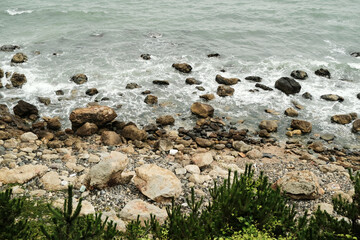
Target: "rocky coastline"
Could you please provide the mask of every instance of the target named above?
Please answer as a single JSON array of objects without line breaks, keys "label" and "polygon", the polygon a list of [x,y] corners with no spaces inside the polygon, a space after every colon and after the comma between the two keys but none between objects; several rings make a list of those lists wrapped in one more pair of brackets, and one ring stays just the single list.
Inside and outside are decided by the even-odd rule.
[{"label": "rocky coastline", "polygon": [[[143,221],[150,217],[150,212],[155,213],[162,222],[166,217],[165,208],[173,198],[186,209],[186,199],[193,187],[197,196],[210,199],[209,189],[217,182],[227,178],[229,169],[240,173],[244,171],[246,164],[252,164],[257,175],[264,172],[274,187],[280,187],[297,207],[298,212],[313,211],[319,206],[332,214],[331,198],[340,195],[348,200],[353,192],[347,169],[351,168],[355,171],[360,168],[360,149],[349,149],[345,147],[329,147],[335,136],[330,134],[312,134],[312,122],[296,118],[303,107],[295,102],[293,108],[288,108],[283,114],[293,119],[286,133],[288,140],[281,143],[271,135],[277,130],[280,123],[275,120],[260,120],[257,131],[239,127],[214,114],[214,108],[209,104],[216,94],[209,93],[200,96],[199,101],[192,104],[189,110],[198,119],[192,129],[179,128],[174,130],[175,117],[166,114],[153,120],[157,124],[148,124],[142,128],[131,122],[124,122],[117,120],[116,109],[97,103],[91,102],[87,106],[75,109],[66,117],[71,123],[71,128],[64,128],[58,117],[50,118],[42,115],[35,106],[21,99],[11,110],[6,104],[0,104],[0,190],[12,187],[15,194],[34,199],[47,199],[58,205],[65,196],[64,190],[69,184],[74,185],[75,198],[84,197],[83,215],[100,211],[118,223],[119,229],[124,229],[126,221],[135,220],[138,214]],[[301,87],[300,81],[309,77],[305,71],[294,70],[289,77],[283,77],[276,81],[274,88],[288,95],[300,93]],[[360,134],[360,120],[356,113],[332,115],[331,120],[334,124],[348,124],[352,134]],[[231,87],[242,80],[235,78],[226,78],[218,74],[214,79],[219,85],[216,93],[219,98],[233,95],[235,90]],[[25,75],[18,73],[4,73],[0,68],[0,80],[6,77],[9,81],[4,88],[21,88],[27,81]],[[192,72],[192,67],[186,63],[176,63],[171,66],[182,74]],[[144,101],[150,107],[158,104],[157,96],[151,95],[149,91],[144,91]],[[77,74],[69,77],[71,82],[80,85],[88,81],[86,74]],[[244,80],[256,82],[257,87],[267,91],[273,91],[271,87],[260,84],[262,77],[250,76]],[[28,57],[22,53],[16,53],[11,60],[11,64],[20,64],[27,61]],[[343,97],[333,94],[328,94],[320,97],[327,101],[343,101]],[[332,77],[328,69],[319,69],[314,74],[327,78]],[[7,45],[1,47],[1,51],[14,51],[20,47]],[[195,79],[186,78],[186,84],[202,84]],[[154,80],[155,85],[169,85],[168,81]],[[86,91],[86,95],[96,95],[98,91],[92,88]],[[38,98],[39,103],[49,104],[50,99]],[[125,87],[130,90],[140,86],[134,83]],[[150,54],[142,54],[141,59],[151,60]],[[304,93],[302,97],[311,98],[311,93]],[[276,114],[273,109],[268,109],[268,114]],[[219,54],[210,54],[209,57],[219,57]],[[301,136],[310,136],[310,140]],[[55,94],[62,95],[60,90]]]}]

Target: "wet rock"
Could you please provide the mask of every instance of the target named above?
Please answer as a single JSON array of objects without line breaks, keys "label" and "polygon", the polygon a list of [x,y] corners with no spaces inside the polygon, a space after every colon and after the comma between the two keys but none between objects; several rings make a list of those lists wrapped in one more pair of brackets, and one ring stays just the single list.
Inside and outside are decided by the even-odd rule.
[{"label": "wet rock", "polygon": [[64,95],[64,91],[62,90],[58,90],[54,92],[56,93],[54,94],[59,95]]},{"label": "wet rock", "polygon": [[48,104],[49,106],[51,102],[50,98],[46,97],[38,97],[38,101],[41,103],[42,103],[47,106]]},{"label": "wet rock", "polygon": [[244,80],[246,80],[254,82],[261,82],[262,80],[262,78],[258,76],[248,76],[244,78],[246,79]]},{"label": "wet rock", "polygon": [[21,53],[16,53],[11,60],[12,63],[23,63],[27,61],[28,59],[28,58],[25,54]]},{"label": "wet rock", "polygon": [[153,95],[147,95],[144,101],[146,104],[157,104],[158,102],[158,97]]},{"label": "wet rock", "polygon": [[214,144],[211,140],[203,138],[197,137],[195,140],[196,143],[201,147],[210,147]]},{"label": "wet rock", "polygon": [[46,122],[47,124],[47,128],[53,130],[60,130],[61,128],[61,123],[59,119],[59,117],[50,118],[48,117],[43,117],[43,118]]},{"label": "wet rock", "polygon": [[322,99],[329,101],[336,101],[343,102],[344,100],[344,98],[338,95],[334,94],[325,94],[327,95],[322,95],[321,98]]},{"label": "wet rock", "polygon": [[352,130],[355,134],[356,133],[360,132],[360,119],[358,119],[354,121],[353,124]]},{"label": "wet rock", "polygon": [[162,126],[171,125],[173,125],[175,121],[175,119],[170,115],[164,115],[166,116],[162,116],[156,119],[156,123]]},{"label": "wet rock", "polygon": [[109,156],[105,158],[97,164],[92,167],[91,168],[87,177],[89,186],[95,188],[101,189],[109,186],[113,186],[118,184],[121,180],[121,174],[128,164],[129,160],[125,154],[118,152],[112,151]]},{"label": "wet rock", "polygon": [[116,112],[111,108],[106,106],[89,106],[91,107],[82,108],[78,108],[72,111],[69,118],[72,124],[73,131],[74,130],[83,125],[85,122],[94,123],[99,127],[100,127],[110,122],[116,118],[117,116]]},{"label": "wet rock", "polygon": [[127,203],[124,208],[120,211],[120,217],[127,221],[134,221],[139,220],[144,225],[145,220],[146,221],[150,221],[151,217],[149,216],[152,215],[158,220],[160,224],[164,223],[167,217],[167,211],[156,206],[143,201],[144,200],[136,199]]},{"label": "wet rock", "polygon": [[71,77],[71,81],[72,81],[77,84],[79,85],[83,84],[88,81],[88,79],[86,75],[84,74],[77,74]]},{"label": "wet rock", "polygon": [[297,117],[299,115],[297,111],[293,108],[287,108],[284,113],[285,113],[286,116],[293,117]]},{"label": "wet rock", "polygon": [[21,141],[24,142],[36,142],[34,141],[38,140],[38,136],[35,134],[31,132],[29,132],[22,134],[20,137]]},{"label": "wet rock", "polygon": [[254,85],[256,86],[254,87],[260,88],[266,91],[273,91],[273,89],[263,84],[258,83]]},{"label": "wet rock", "polygon": [[291,94],[295,94],[300,92],[301,88],[301,86],[298,82],[291,78],[286,77],[282,77],[275,82],[275,88],[276,88],[288,95]]},{"label": "wet rock", "polygon": [[325,148],[322,142],[318,141],[316,141],[309,145],[309,148],[314,150],[315,152],[320,153],[325,151]]},{"label": "wet rock", "polygon": [[360,93],[358,93],[357,96],[358,99],[360,99]]},{"label": "wet rock", "polygon": [[308,74],[304,71],[300,70],[295,70],[291,72],[291,77],[292,77],[296,79],[304,80],[304,79],[308,78]]},{"label": "wet rock", "polygon": [[192,156],[192,162],[198,166],[199,168],[209,166],[213,161],[213,157],[211,153],[212,152],[206,152],[204,153],[197,153]]},{"label": "wet rock", "polygon": [[143,95],[147,95],[152,93],[151,92],[150,90],[146,90],[140,93]]},{"label": "wet rock", "polygon": [[323,133],[320,137],[321,139],[328,142],[334,140],[335,136],[336,135],[326,133],[324,135]]},{"label": "wet rock", "polygon": [[95,88],[91,88],[87,90],[86,91],[86,95],[91,96],[98,94],[98,90]]},{"label": "wet rock", "polygon": [[358,118],[358,117],[357,113],[353,112],[348,114],[351,116],[352,120],[354,120]]},{"label": "wet rock", "polygon": [[154,79],[153,84],[160,85],[169,85],[169,82],[165,80],[155,80]]},{"label": "wet rock", "polygon": [[252,148],[251,146],[247,144],[242,141],[234,141],[232,145],[234,149],[240,152],[244,152],[245,153],[253,149]]},{"label": "wet rock", "polygon": [[120,135],[113,131],[104,131],[101,135],[101,140],[104,145],[111,146],[117,145],[121,143],[121,140]]},{"label": "wet rock", "polygon": [[96,124],[87,122],[86,123],[81,126],[81,127],[76,130],[75,134],[79,136],[90,136],[94,134],[98,131],[98,128]]},{"label": "wet rock", "polygon": [[196,86],[195,88],[200,91],[205,91],[205,88],[201,86]]},{"label": "wet rock", "polygon": [[18,116],[23,118],[26,117],[30,117],[31,115],[38,116],[38,111],[37,107],[33,105],[22,100],[21,99],[13,109],[14,113],[14,114]]},{"label": "wet rock", "polygon": [[300,200],[311,200],[319,198],[320,196],[324,194],[324,190],[320,186],[317,178],[314,173],[307,170],[301,171],[293,171],[287,173],[274,184],[274,187],[278,187],[287,194],[290,198]]},{"label": "wet rock", "polygon": [[296,129],[302,130],[300,131],[303,133],[310,133],[312,130],[312,124],[310,122],[303,120],[293,119],[291,122],[291,128]]},{"label": "wet rock", "polygon": [[213,94],[203,94],[205,95],[202,95],[199,97],[205,100],[208,101],[215,99],[215,95]]},{"label": "wet rock", "polygon": [[227,78],[223,77],[220,75],[216,75],[216,78],[215,79],[217,83],[227,85],[232,85],[237,84],[240,80],[241,79],[235,78]]},{"label": "wet rock", "polygon": [[322,76],[320,77],[325,77],[329,79],[330,79],[331,75],[329,71],[326,69],[321,68],[315,71],[315,75]]},{"label": "wet rock", "polygon": [[4,77],[4,72],[0,67],[0,79]]},{"label": "wet rock", "polygon": [[347,114],[342,114],[338,115],[335,115],[331,117],[331,122],[332,122],[344,125],[347,124],[351,123],[352,121],[353,120],[351,115]]},{"label": "wet rock", "polygon": [[191,85],[199,85],[203,82],[197,80],[194,78],[187,78],[185,81],[186,84]]},{"label": "wet rock", "polygon": [[124,138],[132,140],[136,140],[141,141],[146,139],[147,135],[146,131],[138,129],[136,125],[131,125],[133,124],[125,126],[121,131],[121,134]]},{"label": "wet rock", "polygon": [[12,84],[13,87],[15,87],[19,88],[27,82],[27,79],[25,75],[24,74],[20,74],[15,72],[12,76],[10,80]]},{"label": "wet rock", "polygon": [[145,60],[150,60],[151,59],[151,55],[149,54],[141,54],[140,57]]},{"label": "wet rock", "polygon": [[259,127],[260,129],[264,129],[268,131],[269,132],[276,132],[278,127],[277,120],[264,120],[260,122]]},{"label": "wet rock", "polygon": [[360,57],[360,52],[352,52],[350,55],[354,57]]},{"label": "wet rock", "polygon": [[221,85],[223,86],[219,86],[217,89],[217,94],[222,97],[231,96],[234,94],[235,89],[229,86]]},{"label": "wet rock", "polygon": [[191,112],[196,115],[200,117],[206,118],[210,116],[210,117],[213,116],[214,112],[214,108],[211,106],[207,104],[205,104],[198,102],[196,102],[192,104],[191,108]]},{"label": "wet rock", "polygon": [[66,189],[69,186],[63,185],[61,183],[60,177],[58,173],[53,171],[49,171],[51,172],[47,172],[40,180],[46,190],[50,191],[54,191]]},{"label": "wet rock", "polygon": [[12,52],[16,50],[16,49],[20,49],[20,47],[15,45],[4,45],[0,47],[0,51],[8,52]]},{"label": "wet rock", "polygon": [[308,92],[304,92],[306,93],[302,94],[302,97],[306,99],[312,100],[313,99],[312,95]]},{"label": "wet rock", "polygon": [[153,164],[146,164],[135,169],[136,175],[133,180],[135,185],[143,194],[151,199],[156,201],[160,201],[168,199],[173,197],[175,198],[179,197],[182,191],[182,186],[180,181],[175,175],[175,174],[168,170],[157,166]]},{"label": "wet rock", "polygon": [[41,165],[35,165],[29,164],[31,165],[24,165],[13,169],[1,168],[0,171],[0,182],[3,184],[10,184],[15,183],[22,184],[38,176],[42,176],[43,174],[47,172],[48,168],[47,166]]},{"label": "wet rock", "polygon": [[136,83],[129,83],[126,85],[126,89],[130,89],[141,88],[141,86]]},{"label": "wet rock", "polygon": [[220,57],[220,54],[218,53],[211,53],[213,54],[208,54],[207,57],[209,58],[216,57]]},{"label": "wet rock", "polygon": [[192,68],[189,64],[185,63],[175,63],[171,66],[173,67],[177,70],[184,73],[190,73],[192,69]]}]

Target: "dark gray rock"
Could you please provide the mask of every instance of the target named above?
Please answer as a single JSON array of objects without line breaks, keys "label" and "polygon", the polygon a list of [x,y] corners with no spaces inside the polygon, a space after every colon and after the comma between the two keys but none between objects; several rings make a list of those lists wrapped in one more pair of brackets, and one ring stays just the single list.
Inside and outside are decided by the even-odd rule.
[{"label": "dark gray rock", "polygon": [[295,70],[291,72],[291,77],[292,77],[296,79],[304,80],[304,79],[308,78],[308,74],[304,71],[300,70]]},{"label": "dark gray rock", "polygon": [[315,73],[315,74],[319,76],[329,78],[330,80],[331,75],[329,71],[326,69],[321,68],[321,69],[316,70]]},{"label": "dark gray rock", "polygon": [[291,78],[286,77],[282,77],[275,82],[275,88],[276,88],[281,91],[288,95],[290,94],[294,94],[299,93],[301,89],[301,85],[298,82]]},{"label": "dark gray rock", "polygon": [[360,52],[354,52],[350,54],[351,56],[356,57],[360,57]]},{"label": "dark gray rock", "polygon": [[358,93],[357,96],[358,99],[360,99],[360,93]]},{"label": "dark gray rock", "polygon": [[20,47],[15,45],[4,45],[0,47],[0,51],[8,52],[12,52],[17,49],[20,49]]},{"label": "dark gray rock", "polygon": [[87,90],[86,91],[86,95],[92,96],[98,94],[98,90],[95,88],[91,88]]},{"label": "dark gray rock", "polygon": [[71,81],[72,81],[79,85],[82,84],[83,84],[88,81],[88,79],[86,75],[84,74],[77,74],[71,77]]},{"label": "dark gray rock", "polygon": [[273,89],[265,85],[258,83],[254,86],[260,88],[266,91],[273,91]]},{"label": "dark gray rock", "polygon": [[175,63],[171,66],[173,67],[177,70],[184,73],[190,73],[192,69],[192,68],[189,64],[185,63]]},{"label": "dark gray rock", "polygon": [[150,54],[141,54],[141,56],[139,56],[145,60],[150,60],[151,58]]},{"label": "dark gray rock", "polygon": [[136,83],[130,83],[126,85],[126,89],[130,89],[141,88],[141,86]]},{"label": "dark gray rock", "polygon": [[229,86],[222,85],[220,86],[219,86],[217,90],[217,94],[222,97],[231,96],[234,94],[235,89]]},{"label": "dark gray rock", "polygon": [[38,116],[38,111],[37,107],[33,105],[22,100],[20,100],[17,105],[13,108],[14,114],[21,117],[29,117],[30,115],[34,115]]},{"label": "dark gray rock", "polygon": [[213,54],[209,54],[206,56],[210,58],[213,57],[220,57],[220,54],[218,53],[211,53]]},{"label": "dark gray rock", "polygon": [[245,80],[256,82],[261,82],[262,80],[262,78],[258,76],[249,76],[245,77]]}]

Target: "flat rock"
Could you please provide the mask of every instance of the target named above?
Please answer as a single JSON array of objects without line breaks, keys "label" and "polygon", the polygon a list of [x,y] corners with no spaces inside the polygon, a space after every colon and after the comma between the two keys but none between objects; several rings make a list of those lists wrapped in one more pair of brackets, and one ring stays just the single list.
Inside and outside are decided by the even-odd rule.
[{"label": "flat rock", "polygon": [[51,172],[47,172],[40,180],[46,190],[50,191],[54,191],[66,189],[69,186],[63,185],[61,183],[60,177],[58,173],[54,171],[49,171]]},{"label": "flat rock", "polygon": [[241,79],[235,78],[226,78],[220,75],[216,75],[216,78],[215,79],[217,83],[227,85],[232,85],[237,84],[240,80]]},{"label": "flat rock", "polygon": [[213,141],[212,141],[208,139],[197,137],[196,139],[195,137],[195,142],[201,147],[210,147],[214,144]]},{"label": "flat rock", "polygon": [[120,211],[120,217],[125,220],[128,221],[136,221],[139,215],[139,220],[144,224],[145,221],[150,221],[150,214],[155,215],[160,224],[164,223],[167,217],[167,213],[166,210],[160,208],[154,205],[148,203],[140,199],[136,199],[127,203],[124,208]]},{"label": "flat rock", "polygon": [[298,82],[291,78],[286,77],[282,77],[275,82],[275,88],[276,88],[281,91],[288,95],[290,94],[294,94],[299,93],[301,89],[301,85]]},{"label": "flat rock", "polygon": [[273,91],[273,89],[263,84],[258,83],[254,85],[256,86],[254,87],[260,88],[266,91]]},{"label": "flat rock", "polygon": [[185,63],[175,63],[171,66],[173,67],[177,70],[184,73],[190,73],[192,69],[192,68],[189,64]]},{"label": "flat rock", "polygon": [[278,127],[277,120],[264,120],[260,122],[259,127],[260,129],[264,129],[269,132],[276,132]]},{"label": "flat rock", "polygon": [[193,155],[191,161],[199,167],[205,167],[210,165],[213,161],[213,157],[211,153],[212,152],[207,152],[203,153],[197,153]]},{"label": "flat rock", "polygon": [[244,80],[246,80],[254,82],[261,82],[262,80],[262,78],[258,76],[248,76],[244,78],[246,79]]},{"label": "flat rock", "polygon": [[205,182],[212,180],[212,178],[208,175],[193,174],[189,177],[189,181],[194,183],[197,184],[203,184]]},{"label": "flat rock", "polygon": [[313,98],[313,96],[308,92],[304,92],[306,93],[302,94],[302,97],[306,99],[312,100]]},{"label": "flat rock", "polygon": [[0,51],[8,52],[12,52],[15,51],[15,50],[20,48],[19,46],[15,45],[4,45],[0,47]]},{"label": "flat rock", "polygon": [[331,117],[331,122],[332,122],[344,125],[347,124],[351,123],[352,121],[353,120],[351,115],[349,114],[342,114],[338,115],[335,115]]},{"label": "flat rock", "polygon": [[310,133],[312,130],[312,124],[310,122],[303,120],[293,119],[291,122],[291,128],[296,129],[302,130],[300,131],[303,133]]},{"label": "flat rock", "polygon": [[169,82],[165,80],[155,80],[154,79],[153,84],[160,85],[169,85]]},{"label": "flat rock", "polygon": [[199,97],[207,101],[209,101],[215,99],[215,95],[213,94],[202,94],[204,95],[200,95]]},{"label": "flat rock", "polygon": [[43,165],[35,165],[29,164],[31,165],[24,165],[13,169],[9,169],[5,168],[0,169],[0,180],[3,184],[7,184],[14,183],[22,184],[38,176],[42,176],[48,169],[48,167]]},{"label": "flat rock", "polygon": [[199,85],[203,82],[197,80],[194,78],[187,78],[185,81],[186,84],[191,85]]},{"label": "flat rock", "polygon": [[191,108],[191,112],[196,115],[200,117],[206,118],[210,116],[210,117],[213,116],[214,112],[214,108],[210,105],[201,103],[200,102],[196,102],[192,104]]},{"label": "flat rock", "polygon": [[232,96],[234,93],[235,89],[229,86],[223,85],[222,85],[217,88],[217,95],[219,95],[221,97]]},{"label": "flat rock", "polygon": [[260,151],[256,149],[253,149],[249,151],[246,154],[246,156],[250,159],[260,159],[264,156],[263,155]]}]

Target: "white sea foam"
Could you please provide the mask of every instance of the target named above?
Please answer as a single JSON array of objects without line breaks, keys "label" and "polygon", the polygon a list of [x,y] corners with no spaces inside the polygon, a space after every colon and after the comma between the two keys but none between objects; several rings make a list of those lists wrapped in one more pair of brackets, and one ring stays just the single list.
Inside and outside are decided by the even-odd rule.
[{"label": "white sea foam", "polygon": [[17,15],[29,13],[31,13],[34,11],[32,10],[20,10],[16,8],[17,9],[10,9],[6,10],[7,13],[12,16]]}]

